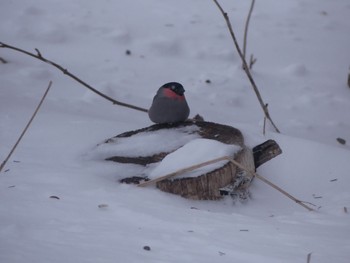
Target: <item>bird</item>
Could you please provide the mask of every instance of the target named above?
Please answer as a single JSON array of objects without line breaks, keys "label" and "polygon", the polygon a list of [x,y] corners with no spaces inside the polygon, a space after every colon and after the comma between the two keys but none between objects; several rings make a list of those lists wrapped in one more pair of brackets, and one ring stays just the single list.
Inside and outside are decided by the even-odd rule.
[{"label": "bird", "polygon": [[151,121],[155,123],[174,123],[184,121],[188,118],[190,111],[188,104],[184,95],[185,90],[181,84],[176,82],[169,82],[160,87],[157,92],[153,99],[152,104],[148,111],[148,114]]}]

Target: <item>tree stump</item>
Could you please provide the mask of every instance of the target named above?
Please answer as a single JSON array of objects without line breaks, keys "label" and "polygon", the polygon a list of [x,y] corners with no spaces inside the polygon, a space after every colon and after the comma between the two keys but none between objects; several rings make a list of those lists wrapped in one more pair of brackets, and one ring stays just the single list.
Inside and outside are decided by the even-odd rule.
[{"label": "tree stump", "polygon": [[[244,138],[241,132],[237,129],[233,127],[216,123],[201,121],[186,121],[172,124],[157,124],[138,130],[125,132],[105,141],[104,144],[112,146],[115,149],[122,148],[121,155],[116,149],[116,153],[106,158],[106,160],[122,163],[129,163],[141,165],[147,165],[159,162],[166,156],[175,151],[187,143],[195,138],[202,138],[216,140],[223,143],[241,146],[241,150],[231,157],[249,169],[253,171],[261,164],[281,153],[281,150],[276,142],[270,140],[260,145],[250,149],[244,145]],[[248,187],[253,178],[250,174],[240,169],[230,162],[227,162],[219,168],[194,177],[166,179],[156,183],[157,188],[163,191],[179,195],[187,198],[205,200],[216,200],[227,194],[239,196],[246,195]],[[148,139],[152,136],[169,136],[169,133],[173,135],[174,144],[169,146],[155,145],[154,138]],[[139,141],[143,139],[142,146],[150,148],[143,154],[135,154],[135,140]],[[139,183],[141,179],[147,180],[147,178],[133,177],[120,180],[125,183]],[[128,142],[130,145],[130,150],[128,153]],[[145,141],[150,140],[150,145]],[[153,152],[152,153],[152,148],[156,148]]]}]

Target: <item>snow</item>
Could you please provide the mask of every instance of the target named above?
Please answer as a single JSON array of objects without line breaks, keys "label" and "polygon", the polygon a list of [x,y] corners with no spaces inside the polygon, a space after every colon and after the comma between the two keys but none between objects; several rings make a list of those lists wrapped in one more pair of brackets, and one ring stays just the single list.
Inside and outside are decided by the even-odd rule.
[{"label": "snow", "polygon": [[[252,199],[245,203],[233,203],[229,197],[221,201],[193,201],[162,192],[153,187],[141,188],[117,182],[130,173],[135,175],[148,173],[153,167],[117,164],[103,160],[103,151],[94,155],[97,144],[120,133],[152,125],[146,114],[114,105],[102,99],[47,64],[8,49],[0,49],[0,57],[6,60],[7,64],[0,63],[0,162],[5,159],[33,112],[51,79],[53,86],[37,116],[0,176],[0,262],[154,262],[305,262],[311,252],[311,262],[348,262],[350,257],[349,220],[350,199],[349,189],[350,181],[350,91],[347,85],[350,58],[349,1],[305,0],[257,0],[250,24],[248,42],[248,54],[253,53],[257,60],[252,73],[273,119],[282,133],[277,135],[269,125],[266,134],[262,136],[263,114],[241,66],[223,18],[212,1],[188,0],[110,1],[2,0],[0,11],[0,41],[32,51],[36,48],[46,57],[58,63],[93,86],[118,100],[148,108],[157,89],[166,82],[175,81],[182,83],[193,116],[199,112],[206,120],[233,126],[243,131],[247,146],[253,146],[271,138],[279,143],[283,151],[281,155],[258,168],[257,172],[301,200],[315,204],[316,212],[309,212],[256,178],[251,185]],[[222,5],[229,15],[238,38],[242,43],[244,24],[250,1],[223,1]],[[337,137],[347,140],[345,146],[337,142]]]},{"label": "snow", "polygon": [[[242,147],[235,145],[228,145],[215,140],[205,139],[194,139],[175,151],[167,155],[150,173],[148,177],[152,179],[158,178],[165,175],[176,172],[176,171],[222,157],[229,156],[234,156]],[[194,170],[190,172],[183,173],[172,178],[173,179],[195,177],[208,173],[225,165],[228,161],[223,161],[217,162]]]},{"label": "snow", "polygon": [[99,158],[103,159],[114,156],[141,157],[150,156],[164,152],[171,152],[179,148],[185,144],[199,137],[198,133],[196,133],[199,129],[196,125],[191,127],[185,127],[170,129],[165,129],[149,132],[150,131],[141,132],[132,136],[123,138],[112,138],[106,143],[99,144],[91,153],[91,158]]}]

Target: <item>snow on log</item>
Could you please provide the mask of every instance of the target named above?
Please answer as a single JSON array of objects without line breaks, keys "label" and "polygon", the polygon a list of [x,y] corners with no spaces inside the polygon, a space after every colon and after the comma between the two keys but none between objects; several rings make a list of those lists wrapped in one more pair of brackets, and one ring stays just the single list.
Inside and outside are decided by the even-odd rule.
[{"label": "snow on log", "polygon": [[201,121],[187,121],[173,124],[157,124],[138,130],[125,132],[107,140],[102,144],[98,145],[97,150],[100,156],[106,160],[122,163],[129,163],[147,166],[153,163],[159,163],[145,178],[134,177],[122,179],[121,182],[130,183],[138,183],[142,180],[155,180],[157,188],[163,191],[179,195],[188,198],[206,200],[216,200],[221,198],[223,194],[240,195],[245,195],[252,179],[251,175],[240,169],[230,162],[224,161],[170,178],[158,181],[155,179],[171,172],[218,157],[229,156],[253,171],[258,166],[282,152],[275,141],[269,141],[254,148],[254,152],[244,145],[244,139],[242,133],[237,129],[233,127],[216,123]]}]

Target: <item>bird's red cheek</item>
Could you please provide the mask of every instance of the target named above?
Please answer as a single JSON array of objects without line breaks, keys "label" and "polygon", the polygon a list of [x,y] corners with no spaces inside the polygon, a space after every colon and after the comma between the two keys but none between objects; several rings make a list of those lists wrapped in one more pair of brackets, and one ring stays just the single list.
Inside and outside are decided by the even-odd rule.
[{"label": "bird's red cheek", "polygon": [[169,98],[174,99],[183,100],[185,99],[184,95],[181,96],[177,94],[170,89],[164,89],[164,95]]}]

